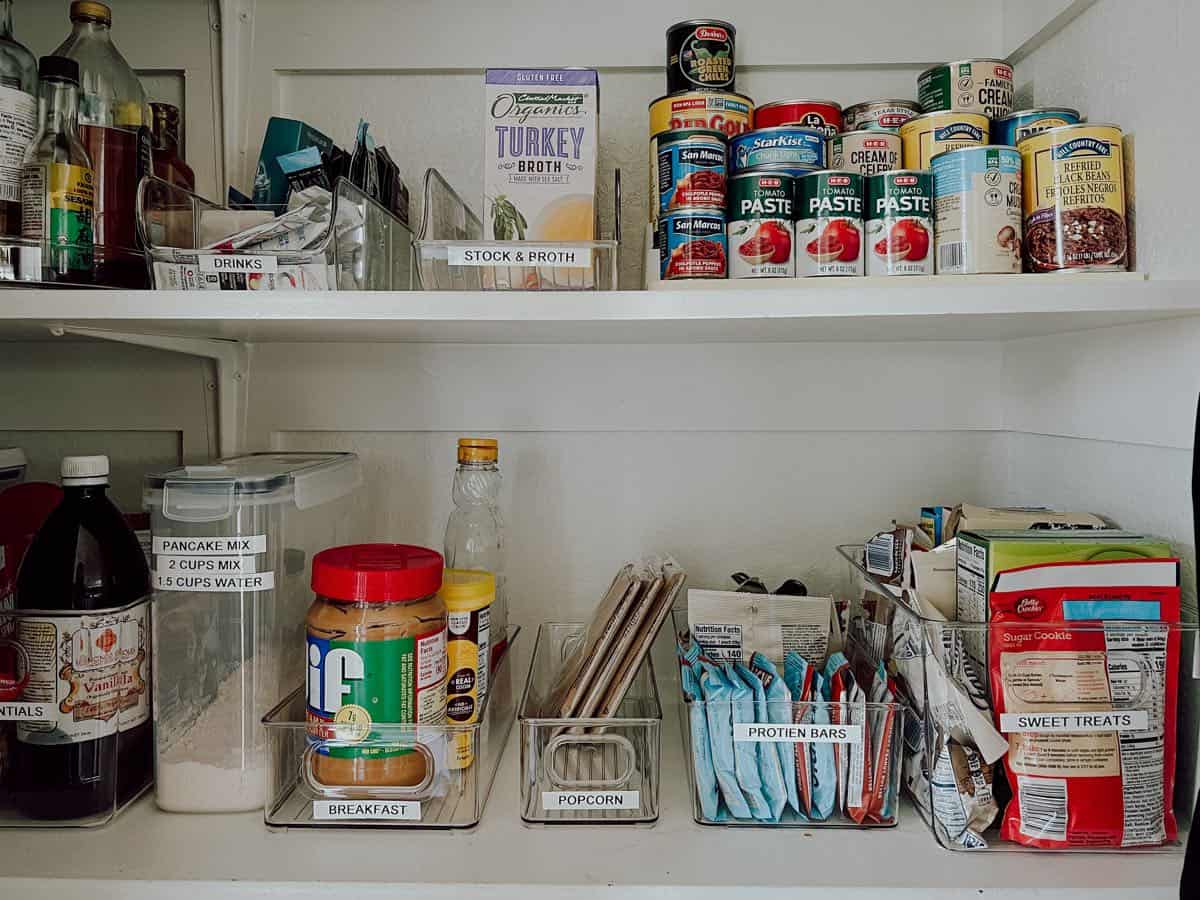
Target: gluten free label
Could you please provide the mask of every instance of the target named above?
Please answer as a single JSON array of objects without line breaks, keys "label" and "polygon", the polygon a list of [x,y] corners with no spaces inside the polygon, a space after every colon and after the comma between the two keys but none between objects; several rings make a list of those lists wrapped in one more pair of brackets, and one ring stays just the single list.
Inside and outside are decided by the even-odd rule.
[{"label": "gluten free label", "polygon": [[862,726],[807,723],[777,724],[733,723],[734,740],[739,742],[774,743],[817,743],[862,744]]}]

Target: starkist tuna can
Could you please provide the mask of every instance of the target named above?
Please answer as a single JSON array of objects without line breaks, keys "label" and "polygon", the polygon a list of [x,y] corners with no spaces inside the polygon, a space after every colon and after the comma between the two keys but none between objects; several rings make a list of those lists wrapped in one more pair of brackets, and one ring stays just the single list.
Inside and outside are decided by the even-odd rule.
[{"label": "starkist tuna can", "polygon": [[670,94],[656,99],[649,104],[649,133],[654,136],[666,131],[682,129],[709,129],[719,131],[730,137],[751,130],[753,125],[754,105],[752,100],[744,95],[723,91],[689,91],[684,93]]},{"label": "starkist tuna can", "polygon": [[735,137],[730,142],[730,169],[735,173],[762,167],[779,170],[792,175],[800,175],[826,167],[826,143],[824,133],[819,130],[786,126],[758,129]]},{"label": "starkist tuna can", "polygon": [[837,103],[829,100],[814,100],[801,99],[777,101],[763,105],[755,111],[755,125],[762,129],[783,126],[794,126],[819,130],[829,137],[840,132],[843,125],[843,115],[841,106]]},{"label": "starkist tuna can", "polygon": [[1042,107],[1018,111],[992,122],[991,135],[992,142],[998,145],[1007,145],[1016,146],[1025,138],[1053,128],[1079,123],[1082,118],[1078,110],[1062,107]]},{"label": "starkist tuna can", "polygon": [[735,57],[735,27],[730,23],[714,19],[697,19],[677,23],[666,30],[667,52],[667,86],[670,93],[698,90],[734,90],[736,70]]},{"label": "starkist tuna can", "polygon": [[656,158],[651,171],[658,200],[658,213],[663,214],[685,208],[705,208],[723,210],[726,204],[727,150],[724,134],[715,131],[696,129],[684,129],[655,136],[652,142],[656,148]]},{"label": "starkist tuna can", "polygon": [[688,210],[660,216],[657,232],[657,241],[660,257],[660,280],[700,278],[711,279],[728,277],[726,226],[724,211]]}]

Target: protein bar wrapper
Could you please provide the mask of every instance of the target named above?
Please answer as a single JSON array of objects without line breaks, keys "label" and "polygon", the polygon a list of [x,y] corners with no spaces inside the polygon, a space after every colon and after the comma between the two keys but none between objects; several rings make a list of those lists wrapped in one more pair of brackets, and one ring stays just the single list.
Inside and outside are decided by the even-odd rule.
[{"label": "protein bar wrapper", "polygon": [[1180,646],[1178,559],[1168,559],[1112,560],[1031,566],[1002,573],[990,598],[992,623],[988,640],[994,708],[1001,731],[1009,734],[1010,749],[1004,761],[1014,796],[1004,813],[1001,838],[1038,848],[1150,846],[1173,841],[1178,834],[1172,804],[1174,790],[1177,686]]}]

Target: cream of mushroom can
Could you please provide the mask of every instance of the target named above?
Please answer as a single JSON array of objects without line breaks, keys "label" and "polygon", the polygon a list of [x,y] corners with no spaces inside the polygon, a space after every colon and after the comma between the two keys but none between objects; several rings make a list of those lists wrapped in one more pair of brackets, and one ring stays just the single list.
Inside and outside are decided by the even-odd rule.
[{"label": "cream of mushroom can", "polygon": [[829,137],[829,168],[856,171],[865,177],[900,168],[902,153],[902,141],[898,133],[888,131],[863,129],[847,132]]},{"label": "cream of mushroom can", "polygon": [[1020,273],[1022,269],[1022,157],[1014,146],[993,146],[967,147],[941,153],[932,159],[935,238],[935,265],[937,274],[999,274]]}]

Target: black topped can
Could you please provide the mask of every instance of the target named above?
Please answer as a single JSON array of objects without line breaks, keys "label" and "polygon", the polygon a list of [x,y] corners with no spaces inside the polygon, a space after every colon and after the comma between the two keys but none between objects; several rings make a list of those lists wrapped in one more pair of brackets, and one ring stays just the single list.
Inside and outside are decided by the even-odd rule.
[{"label": "black topped can", "polygon": [[668,93],[696,90],[712,90],[733,91],[735,86],[735,27],[730,23],[714,19],[693,19],[670,26],[667,30],[667,81]]}]

